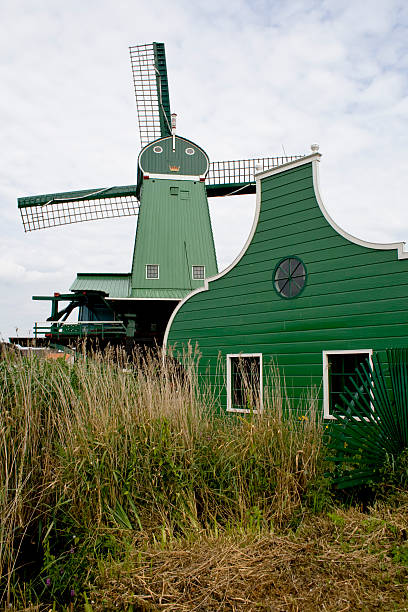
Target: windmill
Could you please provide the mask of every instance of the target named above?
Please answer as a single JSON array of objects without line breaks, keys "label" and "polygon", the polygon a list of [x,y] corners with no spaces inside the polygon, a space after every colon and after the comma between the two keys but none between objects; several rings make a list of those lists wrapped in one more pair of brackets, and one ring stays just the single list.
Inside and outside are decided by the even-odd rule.
[{"label": "windmill", "polygon": [[[192,141],[176,134],[176,115],[171,113],[164,43],[155,43],[129,47],[142,149],[139,154],[137,180],[135,184],[18,198],[18,204],[25,232],[85,221],[133,215],[138,215],[131,273],[124,274],[78,273],[68,293],[49,296],[32,296],[36,300],[51,300],[51,314],[46,325],[34,324],[35,337],[66,345],[81,336],[98,337],[101,341],[149,344],[161,344],[168,319],[178,302],[193,290],[203,285],[204,279],[217,273],[217,265],[207,197],[255,192],[254,171],[266,170],[301,156],[277,157],[215,162],[210,163],[206,152]],[[72,323],[67,317],[78,308],[78,322]]]}]

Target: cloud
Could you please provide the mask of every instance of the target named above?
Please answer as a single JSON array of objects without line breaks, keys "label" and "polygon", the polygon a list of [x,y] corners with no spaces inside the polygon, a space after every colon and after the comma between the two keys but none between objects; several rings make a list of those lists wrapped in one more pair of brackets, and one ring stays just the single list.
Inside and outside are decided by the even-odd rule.
[{"label": "cloud", "polygon": [[[0,154],[0,330],[6,336],[16,326],[28,329],[35,319],[47,316],[46,303],[31,302],[31,294],[67,290],[77,271],[129,271],[133,247],[135,219],[127,219],[89,223],[24,235],[16,207],[17,196],[134,183],[139,149],[137,118],[127,45],[159,40],[166,43],[171,105],[178,114],[179,131],[205,148],[213,160],[281,155],[284,148],[288,154],[306,153],[312,141],[322,145],[321,179],[324,202],[337,223],[359,238],[384,242],[408,239],[408,216],[406,212],[407,115],[408,5],[400,0],[377,0],[374,10],[361,0],[239,0],[233,3],[220,0],[135,3],[130,0],[57,3],[53,0],[28,3],[22,0],[2,0],[0,14],[4,34],[0,39],[0,76],[3,94],[0,98],[2,145]],[[218,255],[222,268],[235,258],[250,231],[254,208],[254,197],[221,198],[210,203]]]}]

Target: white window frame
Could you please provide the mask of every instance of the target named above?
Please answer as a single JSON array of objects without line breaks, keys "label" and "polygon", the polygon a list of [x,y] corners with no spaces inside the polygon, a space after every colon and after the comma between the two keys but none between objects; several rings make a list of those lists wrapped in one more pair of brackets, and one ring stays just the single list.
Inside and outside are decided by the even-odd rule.
[{"label": "white window frame", "polygon": [[323,397],[324,419],[331,420],[337,420],[338,417],[330,414],[330,405],[329,400],[330,396],[329,391],[329,355],[364,354],[368,356],[371,367],[372,365],[372,359],[373,349],[354,349],[352,350],[327,350],[322,352],[323,364]]},{"label": "white window frame", "polygon": [[260,370],[259,384],[260,386],[259,393],[260,413],[263,409],[263,353],[235,353],[226,355],[227,385],[227,412],[248,413],[258,413],[258,410],[255,410],[235,408],[232,405],[232,377],[231,358],[258,357]]},{"label": "white window frame", "polygon": [[[146,280],[158,280],[160,276],[160,268],[159,264],[146,264],[145,269],[145,274]],[[157,277],[149,277],[148,274],[148,266],[157,266]]]},{"label": "white window frame", "polygon": [[[192,279],[195,280],[204,280],[205,278],[205,265],[199,265],[195,264],[197,265],[192,265]],[[204,272],[204,274],[203,278],[195,278],[194,275],[194,269],[196,268],[203,268]]]}]

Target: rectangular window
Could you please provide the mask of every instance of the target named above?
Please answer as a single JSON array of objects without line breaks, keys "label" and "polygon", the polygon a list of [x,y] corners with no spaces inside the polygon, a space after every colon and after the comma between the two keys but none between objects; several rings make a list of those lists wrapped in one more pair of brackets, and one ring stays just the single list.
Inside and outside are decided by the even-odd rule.
[{"label": "rectangular window", "polygon": [[192,268],[192,276],[194,280],[201,280],[205,278],[205,266],[201,265],[193,265]]},{"label": "rectangular window", "polygon": [[372,353],[372,349],[356,350],[323,351],[323,386],[324,418],[333,419],[341,415],[341,408],[336,407],[336,405],[342,406],[343,403],[339,395],[344,392],[346,386],[352,390],[351,377],[357,382],[355,371],[361,364],[371,361]]},{"label": "rectangular window", "polygon": [[154,264],[149,264],[147,265],[146,266],[146,279],[158,279],[159,277],[159,265]]},{"label": "rectangular window", "polygon": [[263,393],[262,380],[262,354],[258,353],[254,354],[231,354],[227,355],[227,411],[243,412],[244,413],[256,412],[262,408]]}]

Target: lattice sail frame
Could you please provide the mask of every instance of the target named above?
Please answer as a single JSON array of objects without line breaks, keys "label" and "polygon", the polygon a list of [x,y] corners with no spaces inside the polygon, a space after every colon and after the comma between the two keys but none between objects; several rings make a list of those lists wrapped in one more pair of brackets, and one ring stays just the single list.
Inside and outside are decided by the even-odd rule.
[{"label": "lattice sail frame", "polygon": [[52,200],[48,203],[31,206],[21,207],[20,211],[25,232],[81,222],[103,219],[137,215],[139,211],[139,202],[136,197],[132,195],[127,196],[113,197],[109,197],[97,199],[77,200]]},{"label": "lattice sail frame", "polygon": [[246,184],[255,183],[255,174],[262,171],[271,169],[292,161],[302,158],[302,155],[297,155],[293,156],[284,156],[261,158],[257,158],[241,160],[233,160],[217,162],[210,162],[209,171],[206,178],[206,185],[213,185],[240,184]]},{"label": "lattice sail frame", "polygon": [[129,47],[137,109],[141,144],[142,148],[154,140],[171,134],[170,119],[170,110],[167,75],[164,46],[161,42]]}]

